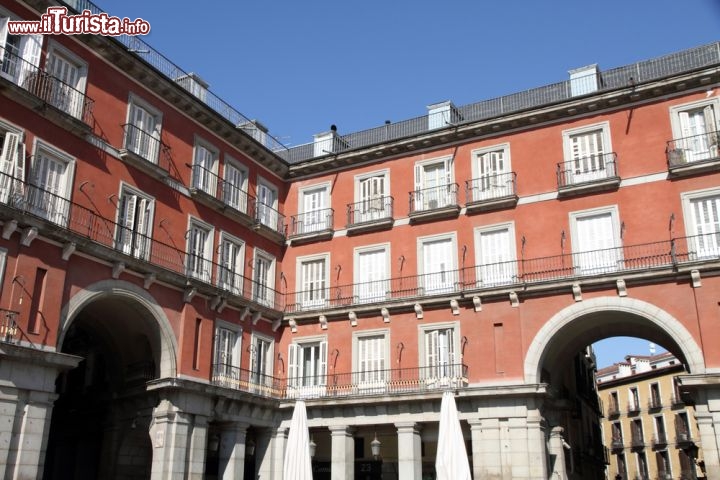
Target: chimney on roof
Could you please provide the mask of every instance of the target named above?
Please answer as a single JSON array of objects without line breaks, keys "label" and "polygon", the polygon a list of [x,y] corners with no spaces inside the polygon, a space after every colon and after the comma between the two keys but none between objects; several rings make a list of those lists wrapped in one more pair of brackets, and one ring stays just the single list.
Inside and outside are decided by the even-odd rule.
[{"label": "chimney on roof", "polygon": [[313,148],[313,156],[317,157],[335,153],[348,145],[337,135],[337,126],[334,124],[330,126],[330,131],[323,132],[314,135]]},{"label": "chimney on roof", "polygon": [[174,80],[185,89],[205,103],[207,94],[210,85],[198,75],[192,72],[178,77]]},{"label": "chimney on roof", "polygon": [[263,124],[256,120],[251,120],[251,121],[239,124],[237,128],[243,131],[263,145],[267,146],[267,135],[268,129]]},{"label": "chimney on roof", "polygon": [[571,96],[578,96],[588,94],[598,90],[599,81],[599,72],[597,63],[571,70],[569,71],[570,77],[570,90]]}]

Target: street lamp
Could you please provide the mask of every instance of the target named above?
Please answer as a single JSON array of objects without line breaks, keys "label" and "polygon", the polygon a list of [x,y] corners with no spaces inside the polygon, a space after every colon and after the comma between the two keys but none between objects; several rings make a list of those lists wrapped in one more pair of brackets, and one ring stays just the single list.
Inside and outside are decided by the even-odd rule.
[{"label": "street lamp", "polygon": [[380,452],[381,442],[378,440],[376,432],[375,433],[374,440],[371,441],[370,445],[372,454],[376,461],[380,454]]},{"label": "street lamp", "polygon": [[317,445],[314,441],[312,437],[311,438],[309,444],[309,451],[311,458],[314,458],[316,451]]}]

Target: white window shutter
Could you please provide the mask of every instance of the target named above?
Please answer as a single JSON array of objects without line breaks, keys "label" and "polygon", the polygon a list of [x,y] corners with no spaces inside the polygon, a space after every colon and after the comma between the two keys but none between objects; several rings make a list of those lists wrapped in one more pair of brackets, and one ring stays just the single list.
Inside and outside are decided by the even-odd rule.
[{"label": "white window shutter", "polygon": [[[15,160],[15,170],[14,172],[16,180],[21,183],[25,183],[26,157],[26,151],[24,142],[18,140],[17,156]],[[18,185],[18,188],[23,188],[22,185]]]},{"label": "white window shutter", "polygon": [[319,355],[318,378],[318,385],[326,385],[327,365],[327,341],[321,341],[319,344]]},{"label": "white window shutter", "polygon": [[18,147],[20,143],[20,138],[18,134],[10,133],[6,133],[5,136],[2,151],[0,154],[0,172],[6,176],[9,177],[13,175],[15,171],[17,162],[16,158],[18,155]]},{"label": "white window shutter", "polygon": [[30,68],[23,63],[18,80],[18,84],[22,86],[25,81],[25,78],[36,71],[39,67],[43,35],[29,35],[24,40],[21,55],[23,60],[32,66]]},{"label": "white window shutter", "polygon": [[298,344],[294,343],[289,344],[288,363],[288,382],[290,386],[297,387],[301,384],[299,376],[299,365],[300,361],[299,356],[301,349]]},{"label": "white window shutter", "polygon": [[[0,49],[3,49],[3,53],[6,45],[7,38],[8,32],[8,25],[9,17],[0,17]],[[0,65],[2,62],[4,56],[0,56]]]},{"label": "white window shutter", "polygon": [[[424,185],[424,171],[421,165],[415,164],[415,191],[417,192],[423,189]],[[416,203],[419,201],[416,199]]]},{"label": "white window shutter", "polygon": [[693,135],[693,131],[692,126],[690,120],[690,116],[688,111],[683,111],[679,113],[679,117],[681,130],[681,137],[686,138],[684,137],[689,137]]},{"label": "white window shutter", "polygon": [[138,197],[135,195],[126,195],[126,200],[123,205],[124,209],[122,221],[123,232],[122,237],[122,247],[125,253],[130,253],[130,250],[132,242],[132,235],[134,230]]}]

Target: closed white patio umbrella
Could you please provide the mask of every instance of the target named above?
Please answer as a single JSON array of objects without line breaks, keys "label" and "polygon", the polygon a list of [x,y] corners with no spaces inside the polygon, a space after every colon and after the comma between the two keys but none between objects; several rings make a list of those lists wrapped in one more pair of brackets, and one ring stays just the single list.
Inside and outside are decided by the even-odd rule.
[{"label": "closed white patio umbrella", "polygon": [[309,432],[307,422],[306,406],[303,400],[298,400],[295,405],[289,431],[284,459],[283,470],[283,480],[312,480],[312,474]]},{"label": "closed white patio umbrella", "polygon": [[454,397],[452,392],[446,391],[443,395],[441,406],[436,462],[436,472],[438,480],[472,480],[464,440]]}]

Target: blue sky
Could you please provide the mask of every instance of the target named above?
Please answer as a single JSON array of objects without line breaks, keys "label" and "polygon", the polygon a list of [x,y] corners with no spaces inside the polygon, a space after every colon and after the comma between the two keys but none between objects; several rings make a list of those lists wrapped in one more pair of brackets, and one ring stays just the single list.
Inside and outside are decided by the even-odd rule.
[{"label": "blue sky", "polygon": [[[601,71],[720,40],[720,0],[608,0],[599,3],[574,0],[509,0],[505,1],[475,0],[395,0],[331,1],[327,0],[235,2],[155,2],[144,0],[95,0],[109,14],[149,20],[153,31],[144,39],[186,71],[196,72],[210,84],[210,89],[249,118],[261,120],[275,137],[288,146],[311,142],[313,134],[328,130],[335,123],[342,134],[426,114],[426,105],[446,100],[462,105],[568,79],[568,70],[597,62]],[[615,337],[595,345],[600,367],[622,360],[627,353],[648,353],[648,341]]]}]

